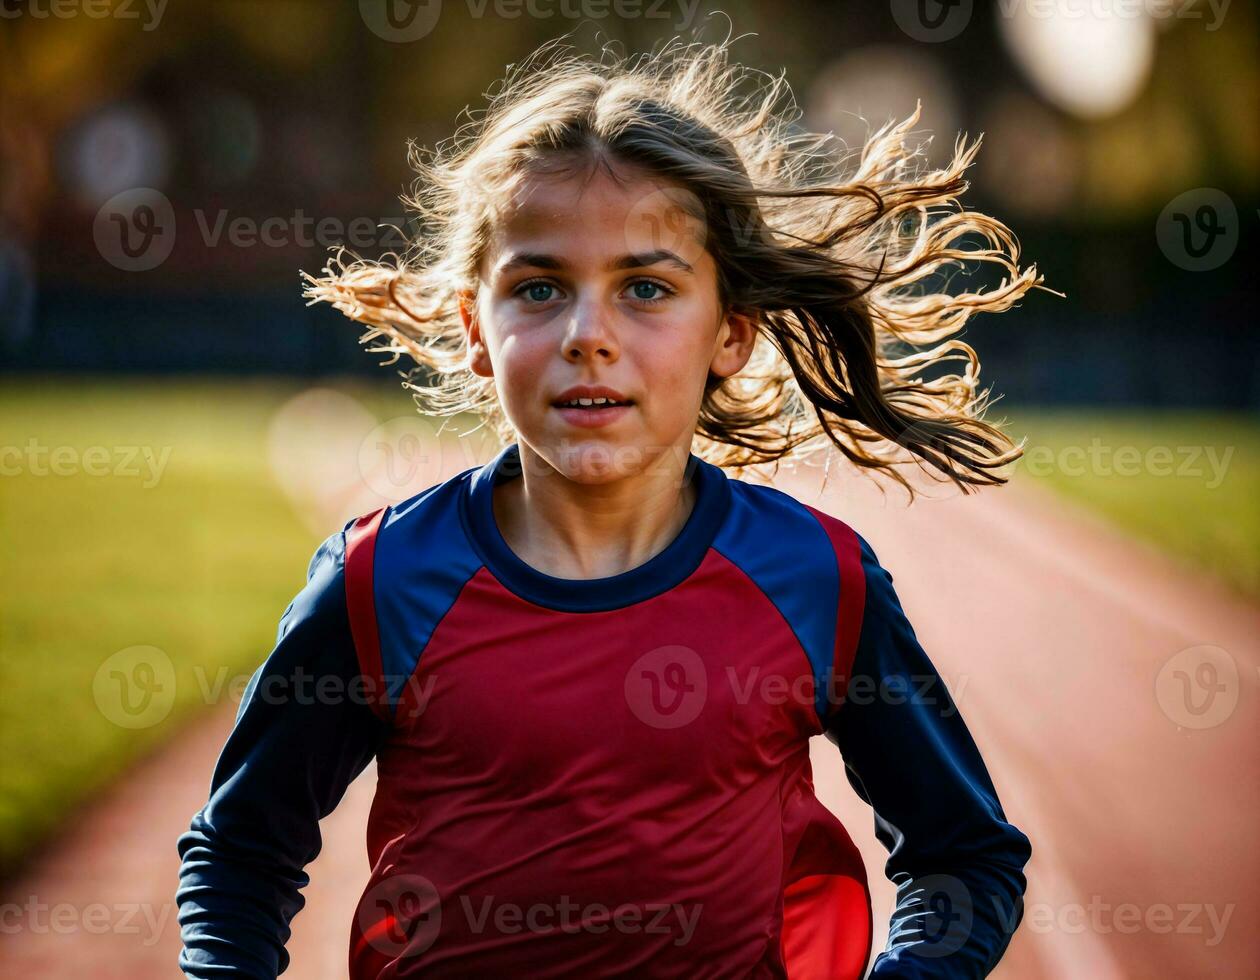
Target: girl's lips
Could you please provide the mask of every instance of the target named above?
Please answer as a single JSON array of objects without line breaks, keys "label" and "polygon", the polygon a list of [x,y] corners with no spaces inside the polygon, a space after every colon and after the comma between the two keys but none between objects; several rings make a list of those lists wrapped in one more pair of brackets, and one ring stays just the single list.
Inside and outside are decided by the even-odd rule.
[{"label": "girl's lips", "polygon": [[615,422],[631,411],[634,406],[630,404],[610,407],[556,407],[555,409],[567,423],[577,427],[593,428],[605,426]]}]

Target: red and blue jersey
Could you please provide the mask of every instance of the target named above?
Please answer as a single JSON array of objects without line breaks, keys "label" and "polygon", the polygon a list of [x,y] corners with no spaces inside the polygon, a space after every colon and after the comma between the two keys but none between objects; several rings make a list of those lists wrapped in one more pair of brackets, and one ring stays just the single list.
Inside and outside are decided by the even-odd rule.
[{"label": "red and blue jersey", "polygon": [[944,684],[920,645],[870,544],[846,524],[780,491],[735,480],[693,453],[686,470],[696,489],[694,510],[676,539],[647,563],[608,579],[572,580],[547,576],[515,556],[494,524],[492,487],[521,475],[517,445],[492,460],[349,525],[319,546],[303,589],[283,616],[275,648],[251,679],[214,773],[209,799],[180,840],[181,967],[189,977],[274,976],[286,967],[289,924],[303,904],[304,868],[321,850],[320,822],[374,757],[378,781],[366,833],[371,874],[349,927],[349,975],[355,980],[415,977],[847,978],[863,976],[872,942],[871,902],[862,860],[845,829],[814,795],[808,740],[822,733],[839,748],[850,784],[874,810],[876,835],[890,851],[885,873],[899,886],[888,942],[871,976],[983,977],[1000,958],[1020,920],[1030,842],[1005,816],[976,746]]}]

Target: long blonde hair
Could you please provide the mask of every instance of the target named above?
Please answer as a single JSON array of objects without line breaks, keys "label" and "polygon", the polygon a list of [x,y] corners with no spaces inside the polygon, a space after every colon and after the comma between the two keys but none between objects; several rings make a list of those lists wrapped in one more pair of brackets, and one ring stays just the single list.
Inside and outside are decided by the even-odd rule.
[{"label": "long blonde hair", "polygon": [[[959,205],[980,141],[958,138],[947,166],[929,170],[914,132],[920,112],[875,130],[857,155],[841,153],[833,136],[800,132],[798,110],[785,80],[731,63],[728,44],[672,41],[651,54],[586,56],[561,41],[549,42],[509,73],[489,98],[489,105],[432,152],[408,146],[417,182],[403,201],[414,214],[416,231],[404,253],[369,262],[338,250],[318,278],[304,274],[309,303],[325,301],[369,328],[360,339],[372,350],[415,362],[405,376],[422,412],[439,416],[479,414],[505,444],[516,438],[495,394],[494,380],[471,372],[457,295],[474,288],[496,214],[513,181],[529,173],[608,158],[646,169],[679,189],[705,230],[705,246],[716,260],[722,308],[754,314],[758,335],[751,361],[735,377],[708,379],[698,422],[695,451],[713,463],[735,468],[800,457],[833,443],[853,464],[891,477],[914,493],[898,466],[919,460],[966,490],[1006,482],[1002,468],[1023,454],[998,427],[983,420],[990,392],[979,389],[977,352],[955,336],[974,313],[1004,311],[1042,281],[1034,266],[1020,270],[1017,238],[1001,221]],[[997,266],[1003,280],[990,290],[947,293],[943,280],[965,262]],[[965,362],[960,374],[935,371],[949,361]]]}]

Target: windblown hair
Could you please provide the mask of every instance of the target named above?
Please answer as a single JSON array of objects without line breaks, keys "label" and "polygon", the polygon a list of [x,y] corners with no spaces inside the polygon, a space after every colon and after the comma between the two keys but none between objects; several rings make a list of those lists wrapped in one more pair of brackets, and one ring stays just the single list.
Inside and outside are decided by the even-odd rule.
[{"label": "windblown hair", "polygon": [[[1042,281],[1034,266],[1020,270],[1017,238],[1000,220],[961,207],[958,200],[980,143],[960,136],[944,169],[928,169],[913,130],[920,112],[874,131],[858,154],[846,153],[834,136],[801,132],[800,113],[785,81],[729,62],[729,43],[672,42],[648,55],[580,55],[554,41],[511,70],[480,113],[431,153],[409,144],[409,160],[419,177],[404,203],[414,212],[416,233],[404,253],[369,262],[337,251],[319,278],[304,274],[309,303],[325,301],[370,328],[360,339],[373,350],[416,362],[405,376],[422,412],[442,416],[474,412],[506,443],[516,438],[496,396],[494,379],[472,373],[457,300],[460,290],[473,290],[499,209],[521,177],[594,162],[630,165],[683,192],[704,227],[704,246],[716,260],[722,309],[753,315],[758,335],[750,363],[733,377],[707,379],[693,451],[717,465],[738,468],[804,456],[832,442],[854,465],[891,476],[914,495],[899,466],[924,462],[964,491],[1007,482],[1002,470],[1023,452],[984,417],[990,393],[978,389],[979,360],[972,347],[955,337],[974,313],[1004,311]],[[949,272],[965,271],[964,263],[998,267],[1002,282],[989,290],[947,292]],[[948,361],[966,362],[961,374],[939,370]]]}]

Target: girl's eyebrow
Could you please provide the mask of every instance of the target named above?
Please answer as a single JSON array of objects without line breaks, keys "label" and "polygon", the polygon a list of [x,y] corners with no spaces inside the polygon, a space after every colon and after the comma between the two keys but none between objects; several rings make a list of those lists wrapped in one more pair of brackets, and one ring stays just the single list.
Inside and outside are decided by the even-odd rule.
[{"label": "girl's eyebrow", "polygon": [[[609,262],[607,266],[608,270],[618,270],[647,267],[659,264],[669,264],[688,274],[694,274],[694,268],[674,252],[667,249],[658,249],[647,252],[623,255]],[[516,268],[527,267],[557,270],[563,268],[564,264],[560,258],[545,253],[519,252],[508,258],[498,266],[498,273],[504,274]]]}]

